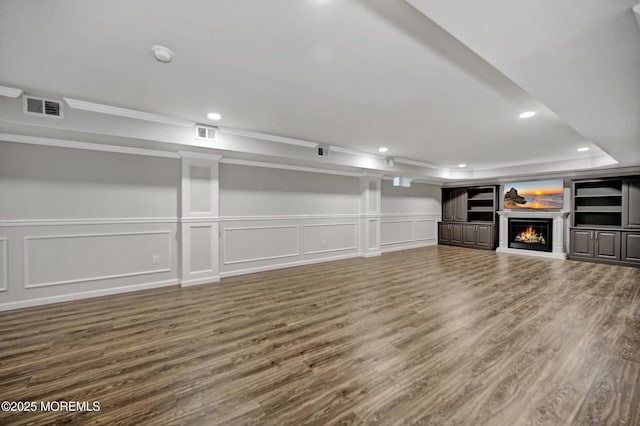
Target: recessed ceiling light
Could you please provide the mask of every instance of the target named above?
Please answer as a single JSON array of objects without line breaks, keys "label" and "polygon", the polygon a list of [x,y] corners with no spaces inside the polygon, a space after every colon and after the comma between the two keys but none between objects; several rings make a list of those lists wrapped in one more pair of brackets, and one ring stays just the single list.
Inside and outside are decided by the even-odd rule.
[{"label": "recessed ceiling light", "polygon": [[213,112],[207,114],[207,117],[212,120],[219,120],[222,118],[221,114]]},{"label": "recessed ceiling light", "polygon": [[378,150],[379,152],[384,153],[388,151],[388,148],[386,147],[380,147]]},{"label": "recessed ceiling light", "polygon": [[461,163],[457,165],[459,166],[457,167],[464,168],[467,166],[465,163]]},{"label": "recessed ceiling light", "polygon": [[174,55],[172,51],[168,47],[160,45],[154,45],[151,49],[154,56],[157,61],[163,63],[167,63],[171,62]]},{"label": "recessed ceiling light", "polygon": [[533,111],[527,111],[520,114],[520,118],[530,118],[536,115],[537,114]]},{"label": "recessed ceiling light", "polygon": [[585,152],[590,150],[590,148],[588,147],[581,147],[576,150],[579,152]]}]

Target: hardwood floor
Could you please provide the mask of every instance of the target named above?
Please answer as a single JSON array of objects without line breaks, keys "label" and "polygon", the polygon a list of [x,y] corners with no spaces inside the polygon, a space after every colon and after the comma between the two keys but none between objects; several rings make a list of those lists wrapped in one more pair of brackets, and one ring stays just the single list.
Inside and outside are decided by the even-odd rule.
[{"label": "hardwood floor", "polygon": [[221,283],[189,288],[167,288],[0,313],[0,400],[43,401],[100,401],[100,412],[70,413],[64,412],[0,413],[0,424],[191,424],[263,424],[280,425],[323,424],[582,425],[593,424],[640,425],[640,268],[551,260],[454,247],[440,246],[386,254],[378,258],[346,260],[224,279]]}]

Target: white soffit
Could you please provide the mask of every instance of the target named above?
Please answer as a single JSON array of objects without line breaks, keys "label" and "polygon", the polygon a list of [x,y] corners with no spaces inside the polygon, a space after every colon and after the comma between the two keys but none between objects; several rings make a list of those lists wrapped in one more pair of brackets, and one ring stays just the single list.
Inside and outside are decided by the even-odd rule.
[{"label": "white soffit", "polygon": [[93,112],[117,116],[171,125],[183,127],[194,127],[196,123],[191,121],[176,118],[147,112],[136,110],[118,107],[102,104],[79,100],[65,97],[63,99],[71,108],[76,109]]}]

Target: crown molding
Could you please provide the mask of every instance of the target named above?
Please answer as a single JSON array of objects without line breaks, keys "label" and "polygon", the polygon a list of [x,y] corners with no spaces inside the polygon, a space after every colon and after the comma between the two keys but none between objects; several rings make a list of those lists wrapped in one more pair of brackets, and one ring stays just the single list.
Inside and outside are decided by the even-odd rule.
[{"label": "crown molding", "polygon": [[315,148],[321,144],[318,143],[299,139],[280,136],[257,132],[256,132],[224,127],[219,127],[222,134],[246,137],[280,143],[311,148]]},{"label": "crown molding", "polygon": [[76,109],[134,119],[154,122],[183,127],[194,127],[196,123],[191,121],[172,117],[125,108],[118,107],[102,104],[63,97],[63,99],[72,109]]},{"label": "crown molding", "polygon": [[24,93],[22,89],[20,89],[4,86],[0,86],[0,96],[3,96],[12,98],[16,98],[20,96]]}]

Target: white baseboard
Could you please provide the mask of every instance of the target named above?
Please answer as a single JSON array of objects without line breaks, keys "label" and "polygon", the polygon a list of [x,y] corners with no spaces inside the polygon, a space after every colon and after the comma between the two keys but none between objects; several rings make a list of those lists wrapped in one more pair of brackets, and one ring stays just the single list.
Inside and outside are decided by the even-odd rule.
[{"label": "white baseboard", "polygon": [[376,252],[364,253],[360,255],[360,257],[367,258],[376,257],[381,256],[382,252],[378,251]]},{"label": "white baseboard", "polygon": [[220,276],[214,276],[212,277],[202,278],[189,280],[185,280],[181,282],[181,287],[187,287],[206,284],[215,283],[220,281]]},{"label": "white baseboard", "polygon": [[394,247],[388,247],[381,249],[382,253],[397,251],[407,250],[412,249],[437,245],[437,241],[433,240],[430,241],[421,243],[407,244],[402,245]]},{"label": "white baseboard", "polygon": [[267,271],[281,269],[298,266],[341,260],[351,258],[360,257],[360,253],[354,253],[350,254],[337,256],[323,257],[299,261],[254,267],[231,271],[221,272],[219,276],[223,278],[254,273]]},{"label": "white baseboard", "polygon": [[170,286],[179,284],[179,280],[175,279],[169,280],[125,286],[96,290],[59,295],[33,299],[23,300],[5,303],[0,304],[0,312],[55,303],[84,299],[110,295],[137,291],[155,288]]},{"label": "white baseboard", "polygon": [[515,249],[511,248],[506,248],[498,247],[496,250],[497,253],[504,253],[521,255],[537,257],[549,258],[554,259],[564,260],[568,257],[566,253],[559,253],[545,252],[530,250]]}]

